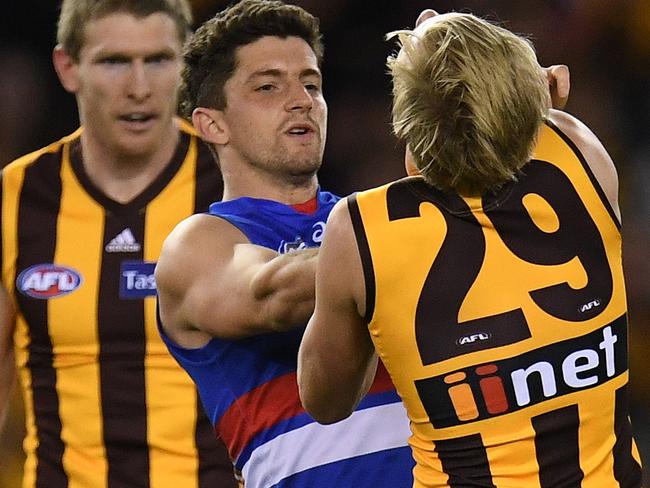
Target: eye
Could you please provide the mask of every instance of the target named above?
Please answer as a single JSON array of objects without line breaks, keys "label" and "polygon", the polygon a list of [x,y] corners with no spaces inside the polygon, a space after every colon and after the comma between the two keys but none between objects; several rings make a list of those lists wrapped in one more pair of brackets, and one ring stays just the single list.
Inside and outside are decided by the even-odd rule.
[{"label": "eye", "polygon": [[128,63],[129,61],[128,59],[122,56],[108,56],[98,60],[98,63],[106,65],[119,65]]},{"label": "eye", "polygon": [[157,55],[153,55],[146,58],[145,62],[149,64],[161,64],[165,62],[171,61],[173,58],[171,55],[167,54],[155,54]]},{"label": "eye", "polygon": [[276,88],[275,85],[271,84],[263,84],[255,89],[255,91],[262,92],[268,92],[272,91]]},{"label": "eye", "polygon": [[303,86],[309,91],[316,92],[320,92],[320,85],[315,83],[307,83]]}]

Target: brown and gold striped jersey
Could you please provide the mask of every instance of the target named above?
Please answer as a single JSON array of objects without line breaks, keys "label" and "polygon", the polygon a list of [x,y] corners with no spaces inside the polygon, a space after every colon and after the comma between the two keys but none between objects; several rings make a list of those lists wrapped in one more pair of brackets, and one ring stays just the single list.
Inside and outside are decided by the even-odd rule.
[{"label": "brown and gold striped jersey", "polygon": [[619,222],[579,150],[559,129],[549,123],[543,129],[533,160],[526,165],[519,181],[508,185],[494,195],[470,198],[435,190],[418,177],[408,178],[349,197],[349,207],[365,273],[368,327],[375,346],[407,408],[412,427],[411,444],[417,464],[414,471],[416,487],[604,488],[615,487],[638,488],[641,483],[640,460],[631,433],[627,407],[627,324]]},{"label": "brown and gold striped jersey", "polygon": [[16,361],[25,404],[27,434],[23,445],[27,454],[23,486],[52,488],[147,487],[163,488],[233,486],[230,462],[215,439],[209,422],[203,413],[192,381],[167,353],[156,328],[154,267],[164,239],[177,223],[195,212],[206,211],[210,202],[221,199],[222,189],[221,175],[206,145],[199,141],[188,124],[180,120],[180,140],[172,161],[147,189],[127,205],[109,199],[93,185],[83,168],[80,139],[82,129],[43,149],[14,161],[2,171],[2,283],[15,301],[17,311],[14,338]]}]

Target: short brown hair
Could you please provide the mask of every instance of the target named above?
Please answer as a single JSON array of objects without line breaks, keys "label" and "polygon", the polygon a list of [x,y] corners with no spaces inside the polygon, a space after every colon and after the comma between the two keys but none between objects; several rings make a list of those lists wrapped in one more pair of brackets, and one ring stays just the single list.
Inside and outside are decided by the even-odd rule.
[{"label": "short brown hair", "polygon": [[471,14],[451,13],[433,19],[425,33],[402,31],[390,34],[399,36],[403,53],[388,59],[388,67],[393,79],[393,127],[397,136],[406,141],[420,172],[428,182],[439,189],[474,194],[496,189],[508,181],[515,180],[520,169],[530,158],[540,127],[548,110],[548,87],[529,40]]},{"label": "short brown hair", "polygon": [[190,31],[192,22],[192,15],[191,8],[187,0],[63,0],[58,22],[57,37],[58,44],[75,60],[79,60],[79,55],[85,41],[84,37],[86,24],[91,21],[102,18],[110,14],[120,12],[127,13],[139,18],[145,17],[155,13],[164,13],[173,19],[176,25],[180,44],[184,43]]},{"label": "short brown hair", "polygon": [[266,36],[274,36],[282,38],[293,36],[302,38],[312,49],[321,65],[324,51],[318,19],[298,6],[285,4],[279,1],[261,0],[244,0],[220,12],[197,29],[186,47],[184,54],[185,64],[182,74],[181,109],[185,116],[190,116],[193,109],[199,106],[222,109],[226,106],[224,86],[236,69],[236,49]]}]

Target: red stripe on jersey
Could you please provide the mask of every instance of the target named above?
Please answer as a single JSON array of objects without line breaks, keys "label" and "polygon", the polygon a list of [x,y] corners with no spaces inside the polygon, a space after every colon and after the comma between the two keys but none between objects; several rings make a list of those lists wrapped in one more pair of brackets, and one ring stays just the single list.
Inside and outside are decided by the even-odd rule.
[{"label": "red stripe on jersey", "polygon": [[[261,432],[284,420],[297,416],[305,412],[300,401],[298,391],[296,373],[292,372],[281,376],[255,388],[235,401],[222,416],[216,429],[226,444],[232,459],[236,459],[247,444],[257,435]],[[392,382],[383,364],[379,363],[375,379],[368,394],[382,393],[394,389]]]},{"label": "red stripe on jersey", "polygon": [[299,398],[296,373],[292,372],[260,385],[242,396],[230,406],[220,420],[217,429],[227,446],[232,459],[236,459],[242,450],[257,434],[281,421],[295,416],[304,412]]}]

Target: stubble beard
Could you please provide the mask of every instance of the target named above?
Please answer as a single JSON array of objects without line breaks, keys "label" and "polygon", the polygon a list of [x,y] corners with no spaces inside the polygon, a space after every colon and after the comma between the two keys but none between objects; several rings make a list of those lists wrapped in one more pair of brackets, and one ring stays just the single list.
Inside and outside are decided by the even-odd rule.
[{"label": "stubble beard", "polygon": [[259,157],[249,159],[256,166],[268,172],[271,172],[296,184],[309,181],[318,171],[322,163],[323,150],[316,148],[304,148],[300,151],[291,151],[286,147],[277,147],[272,151],[266,152]]}]

